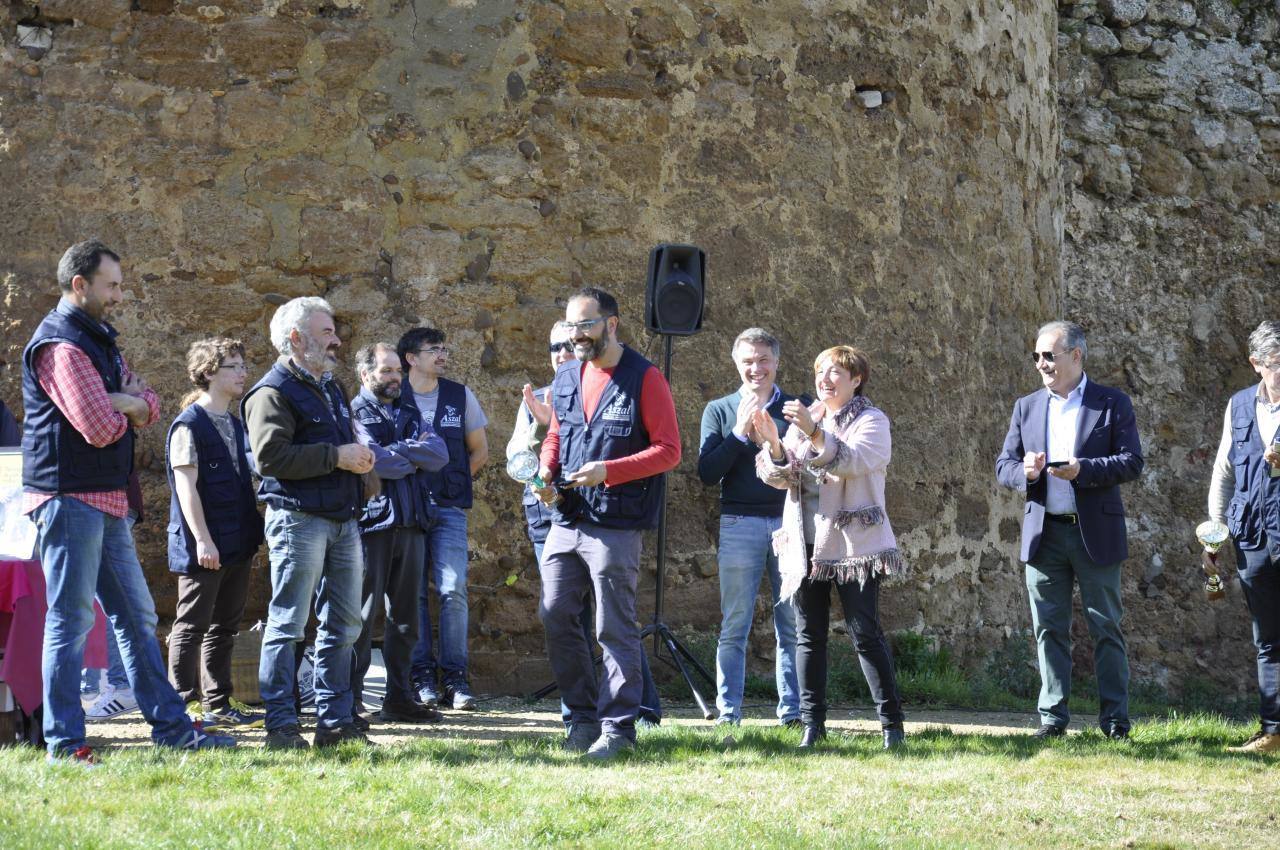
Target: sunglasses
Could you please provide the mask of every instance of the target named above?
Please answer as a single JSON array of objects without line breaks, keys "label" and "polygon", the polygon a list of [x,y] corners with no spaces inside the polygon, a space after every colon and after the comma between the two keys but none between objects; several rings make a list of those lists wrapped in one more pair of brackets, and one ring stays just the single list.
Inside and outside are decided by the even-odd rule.
[{"label": "sunglasses", "polygon": [[1038,365],[1042,358],[1046,363],[1054,363],[1056,356],[1067,354],[1074,349],[1068,349],[1060,352],[1031,352],[1030,356],[1033,363]]},{"label": "sunglasses", "polygon": [[550,343],[548,347],[549,353],[554,354],[562,352],[568,352],[573,350],[573,343],[566,341],[561,342]]}]

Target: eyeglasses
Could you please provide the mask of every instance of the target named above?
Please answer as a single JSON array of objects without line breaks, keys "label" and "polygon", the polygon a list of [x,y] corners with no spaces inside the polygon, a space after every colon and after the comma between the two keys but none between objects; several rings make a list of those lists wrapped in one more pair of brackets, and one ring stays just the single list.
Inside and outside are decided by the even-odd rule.
[{"label": "eyeglasses", "polygon": [[1280,359],[1268,362],[1261,362],[1258,364],[1269,371],[1280,372]]},{"label": "eyeglasses", "polygon": [[434,357],[441,356],[449,357],[451,353],[450,347],[438,345],[434,345],[429,347],[419,349],[416,353],[421,354],[426,354]]},{"label": "eyeglasses", "polygon": [[592,319],[575,322],[560,322],[562,328],[572,332],[587,331],[600,322],[604,321],[609,317],[603,316]]},{"label": "eyeglasses", "polygon": [[573,343],[566,341],[561,342],[550,343],[548,347],[549,353],[556,354],[562,352],[568,352],[573,350]]},{"label": "eyeglasses", "polygon": [[1067,354],[1074,349],[1068,349],[1060,352],[1031,352],[1030,356],[1033,363],[1038,365],[1041,359],[1048,363],[1054,363],[1056,356]]},{"label": "eyeglasses", "polygon": [[232,370],[239,373],[248,373],[248,366],[245,364],[225,364],[217,367],[220,370]]}]

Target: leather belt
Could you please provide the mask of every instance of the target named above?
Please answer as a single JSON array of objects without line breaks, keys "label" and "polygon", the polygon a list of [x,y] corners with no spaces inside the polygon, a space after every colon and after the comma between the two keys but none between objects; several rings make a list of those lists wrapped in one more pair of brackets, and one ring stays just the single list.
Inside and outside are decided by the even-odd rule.
[{"label": "leather belt", "polygon": [[1054,514],[1046,513],[1045,518],[1050,521],[1072,525],[1078,525],[1079,521],[1078,514],[1073,513],[1065,514]]}]

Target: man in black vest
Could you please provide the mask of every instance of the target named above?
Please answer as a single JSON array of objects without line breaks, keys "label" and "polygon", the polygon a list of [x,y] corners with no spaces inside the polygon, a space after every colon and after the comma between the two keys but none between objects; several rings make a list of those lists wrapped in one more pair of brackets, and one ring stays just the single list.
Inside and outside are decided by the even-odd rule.
[{"label": "man in black vest", "polygon": [[57,265],[61,300],[39,325],[23,353],[23,462],[24,508],[38,527],[40,558],[47,585],[47,613],[42,657],[44,729],[50,761],[64,759],[91,766],[95,757],[85,744],[84,713],[78,696],[84,644],[94,622],[93,601],[96,594],[112,624],[130,686],[158,744],[192,749],[234,745],[234,739],[195,730],[175,689],[169,684],[155,631],[158,616],[131,538],[127,490],[133,466],[134,429],[154,424],[159,414],[159,397],[128,368],[116,344],[117,332],[105,319],[123,297],[120,257],[95,239],[71,246]]},{"label": "man in black vest", "polygon": [[357,440],[375,452],[374,471],[382,481],[382,492],[366,504],[360,521],[365,568],[362,598],[363,627],[357,642],[352,680],[356,712],[362,708],[364,680],[370,666],[373,629],[379,612],[385,609],[382,652],[386,673],[386,690],[378,718],[385,722],[438,722],[443,718],[435,708],[417,703],[411,677],[411,654],[418,635],[418,590],[425,554],[425,532],[431,518],[424,475],[441,469],[449,460],[444,441],[425,424],[410,395],[402,392],[402,364],[394,347],[383,342],[358,350],[355,363],[363,387],[352,403]]},{"label": "man in black vest", "polygon": [[[420,631],[412,658],[413,675],[420,702],[431,707],[438,704],[457,710],[475,710],[477,705],[468,685],[467,511],[472,505],[472,478],[488,460],[487,419],[473,392],[466,385],[444,378],[450,354],[442,331],[424,326],[404,333],[396,347],[407,371],[413,402],[427,425],[445,441],[450,459],[443,469],[425,475],[433,513],[427,533],[427,552],[419,594]],[[433,645],[429,604],[433,580],[439,599],[439,645]]]},{"label": "man in black vest", "polygon": [[263,718],[232,698],[231,659],[245,604],[253,558],[263,540],[263,524],[254,495],[244,427],[228,408],[244,394],[246,374],[243,343],[227,338],[211,338],[194,341],[187,353],[188,376],[197,389],[184,400],[188,404],[172,423],[166,444],[166,466],[171,492],[168,543],[169,568],[177,575],[178,595],[174,624],[169,637],[169,676],[192,713],[200,711],[205,727],[220,726],[257,727],[263,724]]},{"label": "man in black vest", "polygon": [[1262,321],[1248,338],[1248,361],[1261,380],[1234,393],[1226,408],[1208,499],[1209,517],[1227,525],[1234,543],[1241,588],[1253,623],[1260,705],[1261,729],[1241,745],[1229,749],[1236,752],[1280,753],[1280,321]]},{"label": "man in black vest", "polygon": [[349,740],[369,742],[354,720],[351,675],[354,646],[361,629],[361,592],[363,568],[357,520],[365,501],[361,476],[373,469],[373,452],[355,441],[350,408],[332,374],[339,342],[330,305],[320,297],[300,297],[278,308],[270,323],[271,341],[282,356],[245,397],[241,408],[261,481],[258,497],[267,503],[266,532],[270,554],[272,595],[260,662],[260,691],[266,705],[267,747],[305,748],[294,703],[295,644],[303,638],[313,599],[318,620],[315,683],[317,714],[316,746],[330,746]]},{"label": "man in black vest", "polygon": [[[660,476],[678,465],[682,449],[670,387],[655,366],[617,340],[619,320],[617,300],[602,290],[586,287],[567,302],[565,326],[571,331],[575,360],[559,366],[550,391],[553,414],[541,451],[541,478],[550,485],[539,491],[539,498],[558,507],[541,556],[543,590],[539,612],[546,631],[548,654],[560,693],[572,716],[565,747],[603,761],[634,747],[636,718],[642,698],[642,649],[636,618],[636,593],[643,531],[657,526],[661,495]],[[596,601],[596,635],[604,653],[603,686],[596,686],[589,646],[581,631],[579,613],[593,588]]]}]

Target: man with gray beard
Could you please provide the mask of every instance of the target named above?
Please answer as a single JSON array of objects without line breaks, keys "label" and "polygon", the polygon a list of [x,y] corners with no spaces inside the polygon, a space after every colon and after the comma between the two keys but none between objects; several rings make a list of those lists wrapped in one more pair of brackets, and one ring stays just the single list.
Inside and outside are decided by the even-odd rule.
[{"label": "man with gray beard", "polygon": [[308,748],[301,734],[294,700],[295,646],[303,637],[313,599],[318,622],[315,679],[317,726],[314,742],[319,748],[351,740],[370,743],[354,722],[351,679],[353,648],[361,629],[362,558],[357,520],[365,503],[361,476],[373,468],[374,452],[356,442],[350,408],[332,374],[339,345],[331,306],[321,297],[300,297],[278,308],[270,323],[271,338],[281,357],[243,399],[242,412],[261,481],[257,496],[267,504],[265,533],[269,545],[272,593],[259,670],[261,694],[266,705],[267,747],[287,749]]}]

